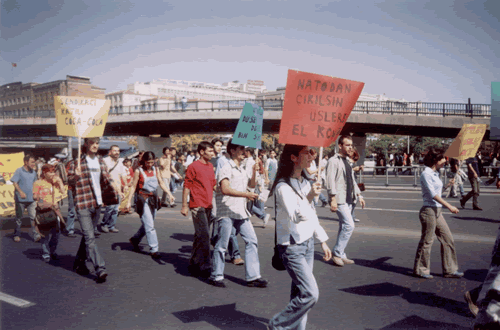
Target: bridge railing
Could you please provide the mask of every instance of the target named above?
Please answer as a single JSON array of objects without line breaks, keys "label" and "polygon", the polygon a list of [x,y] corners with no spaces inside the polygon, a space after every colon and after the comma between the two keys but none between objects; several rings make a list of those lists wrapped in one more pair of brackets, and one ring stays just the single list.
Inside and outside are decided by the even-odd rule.
[{"label": "bridge railing", "polygon": [[[352,113],[380,114],[401,115],[430,116],[445,116],[474,117],[489,118],[491,114],[491,104],[449,103],[413,102],[380,101],[357,101]],[[117,115],[178,112],[196,111],[200,112],[221,111],[240,111],[246,102],[251,102],[260,105],[266,111],[282,111],[284,100],[222,100],[220,101],[202,101],[188,102],[183,106],[182,102],[159,103],[152,101],[148,104],[144,104],[135,106],[112,106],[109,114],[113,116]],[[55,109],[41,110],[4,110],[0,107],[0,118],[8,119],[11,118],[55,118]]]}]

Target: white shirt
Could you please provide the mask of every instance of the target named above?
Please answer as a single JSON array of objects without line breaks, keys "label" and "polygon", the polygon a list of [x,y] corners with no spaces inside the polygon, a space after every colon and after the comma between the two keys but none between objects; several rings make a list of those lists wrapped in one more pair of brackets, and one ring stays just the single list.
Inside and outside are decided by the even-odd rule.
[{"label": "white shirt", "polygon": [[275,193],[276,203],[276,218],[277,244],[284,245],[290,245],[290,235],[292,236],[296,244],[300,244],[313,236],[321,242],[328,240],[328,236],[319,222],[313,202],[309,202],[306,197],[311,189],[310,183],[302,177],[301,180],[293,179],[289,179],[292,185],[302,197],[302,200],[287,183],[283,182],[278,183]]},{"label": "white shirt", "polygon": [[244,197],[236,197],[225,195],[222,193],[220,184],[223,179],[228,179],[231,188],[237,191],[244,192],[248,191],[248,186],[249,180],[244,169],[240,166],[237,166],[235,162],[231,159],[220,169],[216,177],[217,185],[215,200],[216,200],[216,218],[248,219],[251,216],[246,207],[247,199]]},{"label": "white shirt", "polygon": [[112,158],[108,156],[103,159],[113,180],[121,191],[122,183],[121,177],[127,176],[127,172],[126,168],[123,164],[123,159],[119,157],[116,163]]},{"label": "white shirt", "polygon": [[326,180],[326,168],[328,161],[328,160],[323,158],[320,162],[320,168],[323,168],[321,172],[321,178],[324,180]]},{"label": "white shirt", "polygon": [[97,156],[93,158],[93,159],[88,156],[86,156],[86,158],[88,169],[91,174],[92,185],[93,187],[96,198],[96,201],[98,205],[102,205],[103,204],[101,191],[100,181],[101,171],[99,161]]}]

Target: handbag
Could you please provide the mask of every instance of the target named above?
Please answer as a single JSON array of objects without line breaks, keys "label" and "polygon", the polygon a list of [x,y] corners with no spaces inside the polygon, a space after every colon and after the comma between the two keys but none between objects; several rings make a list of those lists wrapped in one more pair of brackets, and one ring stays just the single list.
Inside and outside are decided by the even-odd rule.
[{"label": "handbag", "polygon": [[[284,266],[280,253],[279,248],[277,244],[277,219],[276,221],[275,230],[274,243],[275,241],[274,252],[272,259],[272,267],[278,271],[282,271],[286,270],[285,264]],[[276,206],[276,197],[275,199],[275,220],[277,215]]]},{"label": "handbag", "polygon": [[361,192],[364,192],[366,189],[365,184],[363,183],[358,183],[358,186]]},{"label": "handbag", "polygon": [[36,208],[36,215],[35,220],[39,228],[45,231],[57,226],[57,224],[58,218],[56,212],[52,209],[54,208],[47,208],[43,209],[38,206]]}]

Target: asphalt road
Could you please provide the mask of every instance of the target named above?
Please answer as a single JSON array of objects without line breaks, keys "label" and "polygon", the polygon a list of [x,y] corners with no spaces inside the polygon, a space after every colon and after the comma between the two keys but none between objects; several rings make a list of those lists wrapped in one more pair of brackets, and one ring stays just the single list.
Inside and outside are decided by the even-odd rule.
[{"label": "asphalt road", "polygon": [[[156,223],[162,260],[156,262],[147,255],[147,241],[142,241],[143,253],[134,253],[127,239],[141,226],[137,214],[120,217],[118,221],[119,234],[102,234],[97,243],[106,263],[109,276],[106,283],[96,284],[94,274],[84,277],[72,272],[72,265],[80,239],[62,236],[57,251],[61,259],[48,265],[41,260],[41,245],[29,240],[27,220],[21,243],[12,241],[13,220],[5,219],[0,220],[1,246],[0,292],[29,302],[28,307],[20,307],[4,301],[0,302],[1,329],[30,330],[55,329],[264,329],[268,320],[285,306],[288,301],[291,281],[287,273],[274,270],[271,265],[274,241],[274,221],[264,229],[260,220],[252,218],[259,241],[259,253],[262,276],[271,282],[268,288],[249,288],[244,285],[244,268],[227,263],[225,271],[227,288],[216,288],[187,273],[193,235],[192,219],[181,216],[179,207],[160,210]],[[446,279],[442,277],[439,245],[437,239],[433,247],[431,273],[436,276],[431,280],[422,280],[410,276],[420,233],[418,213],[422,203],[419,191],[374,190],[365,191],[366,209],[356,208],[356,217],[360,219],[346,251],[356,264],[340,268],[322,260],[318,244],[314,271],[320,290],[319,301],[309,314],[308,329],[470,329],[473,319],[463,299],[463,292],[479,285],[485,277],[498,225],[499,193],[482,193],[479,200],[485,211],[473,211],[470,203],[457,215],[443,213],[455,238],[460,269],[466,273],[463,279]],[[319,208],[318,213],[322,224],[330,237],[329,246],[334,246],[338,228],[338,217],[325,208]],[[240,249],[244,252],[244,244],[240,237]],[[458,199],[450,199],[454,205],[459,205]],[[267,212],[274,212],[269,201]]]}]

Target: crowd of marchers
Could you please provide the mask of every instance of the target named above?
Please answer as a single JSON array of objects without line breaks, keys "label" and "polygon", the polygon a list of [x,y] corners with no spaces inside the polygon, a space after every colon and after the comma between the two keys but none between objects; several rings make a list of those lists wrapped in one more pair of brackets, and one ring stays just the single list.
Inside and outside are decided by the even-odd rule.
[{"label": "crowd of marchers", "polygon": [[[24,165],[17,169],[11,180],[15,188],[16,228],[13,236],[16,243],[20,241],[23,212],[27,208],[33,241],[41,243],[41,258],[48,263],[58,258],[56,252],[61,232],[69,237],[76,237],[75,220],[80,224],[81,242],[74,261],[74,271],[81,275],[91,274],[86,263],[91,262],[98,283],[106,282],[108,275],[104,259],[99,251],[96,238],[103,233],[117,233],[119,214],[138,213],[141,227],[129,238],[133,249],[139,251],[141,241],[145,236],[152,259],[161,259],[159,242],[155,227],[155,218],[161,207],[176,207],[174,195],[177,189],[182,189],[181,215],[192,217],[194,228],[193,246],[188,268],[190,273],[219,288],[225,288],[224,273],[226,256],[235,265],[244,266],[246,286],[266,288],[270,283],[261,276],[257,236],[250,218],[255,215],[266,226],[272,216],[275,220],[275,257],[293,280],[289,304],[269,321],[269,329],[305,329],[308,312],[318,300],[319,290],[313,274],[314,240],[319,240],[326,260],[338,267],[355,264],[347,255],[348,245],[355,228],[355,208],[358,203],[364,209],[363,185],[357,183],[357,173],[363,170],[363,165],[356,164],[360,158],[350,136],[341,136],[338,141],[338,153],[318,159],[318,152],[313,148],[295,145],[285,145],[278,159],[275,151],[256,150],[228,142],[224,153],[222,140],[204,141],[199,144],[197,150],[186,155],[177,153],[175,148],[165,147],[160,158],[151,151],[141,151],[134,159],[121,159],[119,146],[112,146],[107,157],[98,156],[100,138],[84,138],[81,158],[66,162],[52,158],[47,164],[28,153],[24,158]],[[430,272],[430,255],[433,242],[436,236],[441,244],[442,270],[444,278],[462,278],[453,237],[442,212],[443,206],[453,213],[460,211],[444,199],[460,191],[462,209],[471,197],[474,210],[481,210],[478,200],[480,171],[478,157],[467,158],[467,175],[460,167],[460,163],[431,148],[422,160],[425,167],[420,176],[423,204],[419,214],[422,232],[414,260],[413,276],[424,279],[432,279]],[[477,320],[477,328],[488,328],[498,320],[500,287],[495,280],[500,272],[500,238],[497,238],[488,277],[482,286],[465,293],[465,298]],[[331,250],[327,242],[329,238],[318,219],[316,207],[327,207],[339,217],[339,229]],[[439,172],[449,161],[453,174],[447,186],[443,186]],[[68,214],[64,218],[56,192],[67,196]],[[467,179],[471,182],[471,190],[466,196],[460,183]],[[269,196],[274,203],[273,214],[268,213],[265,205]],[[244,255],[239,248],[239,236],[244,242]],[[500,183],[496,170],[497,188]]]}]

